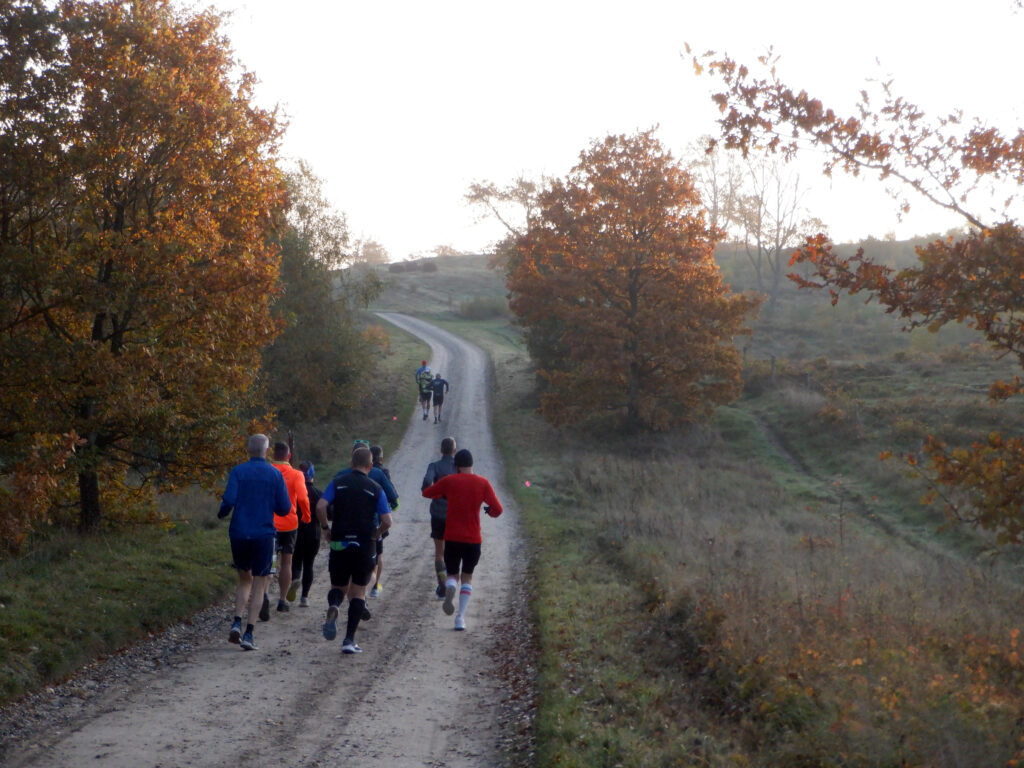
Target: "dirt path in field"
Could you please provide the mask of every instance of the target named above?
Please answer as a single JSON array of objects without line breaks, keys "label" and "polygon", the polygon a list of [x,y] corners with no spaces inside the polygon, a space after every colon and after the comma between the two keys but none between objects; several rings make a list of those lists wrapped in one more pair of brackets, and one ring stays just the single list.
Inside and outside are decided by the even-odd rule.
[{"label": "dirt path in field", "polygon": [[[451,383],[443,425],[422,420],[417,410],[397,453],[385,457],[401,499],[386,546],[383,595],[367,601],[374,617],[361,625],[357,638],[363,654],[343,657],[339,640],[327,643],[321,634],[327,592],[326,551],[321,552],[309,609],[297,607],[257,625],[258,652],[245,652],[227,642],[231,608],[226,604],[210,610],[205,621],[177,630],[191,637],[158,663],[138,652],[127,670],[123,661],[116,674],[101,667],[72,688],[41,695],[54,716],[35,716],[31,726],[8,732],[0,752],[4,766],[99,766],[117,768],[241,765],[253,768],[292,766],[470,767],[503,765],[510,760],[503,746],[508,724],[515,695],[502,671],[522,620],[521,579],[523,552],[511,499],[501,486],[502,466],[491,436],[488,418],[487,360],[480,349],[436,327],[403,315],[383,314],[384,318],[426,340],[431,348],[430,365]],[[476,472],[490,478],[507,509],[500,519],[483,518],[483,558],[475,576],[466,632],[456,632],[434,595],[433,558],[426,501],[419,494],[426,463],[437,458],[440,439],[449,434],[474,453]],[[409,398],[415,398],[413,373],[418,361],[409,361]]]}]

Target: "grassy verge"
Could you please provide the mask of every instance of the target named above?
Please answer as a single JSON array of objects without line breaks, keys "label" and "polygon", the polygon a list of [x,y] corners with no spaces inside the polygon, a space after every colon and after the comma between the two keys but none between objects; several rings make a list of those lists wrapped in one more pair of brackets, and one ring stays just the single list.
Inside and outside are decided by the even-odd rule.
[{"label": "grassy verge", "polygon": [[494,427],[535,554],[536,615],[540,642],[537,764],[568,766],[902,766],[1005,765],[1021,758],[1024,667],[1019,652],[1019,570],[1012,556],[979,558],[986,540],[959,530],[937,535],[940,518],[917,505],[921,488],[893,466],[878,463],[878,448],[891,447],[909,428],[891,413],[908,405],[909,418],[936,420],[949,429],[1011,419],[1008,414],[969,413],[948,407],[950,393],[967,387],[962,375],[930,355],[883,370],[851,364],[817,377],[804,370],[763,382],[704,429],[632,440],[616,435],[576,435],[551,429],[533,415],[532,380],[524,356],[498,327],[472,323],[458,329],[490,350],[495,357]]},{"label": "grassy verge", "polygon": [[[9,703],[23,693],[61,679],[90,662],[175,623],[231,593],[234,583],[225,522],[216,520],[217,498],[194,491],[160,500],[166,520],[163,524],[119,529],[87,537],[65,530],[44,531],[33,537],[22,555],[0,560],[0,705]],[[390,344],[380,355],[371,402],[342,422],[294,428],[297,459],[312,458],[318,465],[318,481],[330,477],[345,461],[354,436],[381,443],[386,453],[396,447],[415,402],[410,396],[409,375],[427,347],[406,333],[390,328]]]}]

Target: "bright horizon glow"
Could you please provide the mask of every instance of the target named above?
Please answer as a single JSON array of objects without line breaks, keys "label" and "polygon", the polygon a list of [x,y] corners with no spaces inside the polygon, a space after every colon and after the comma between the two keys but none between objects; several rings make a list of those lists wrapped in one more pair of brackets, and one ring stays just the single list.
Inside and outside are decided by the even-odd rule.
[{"label": "bright horizon glow", "polygon": [[[784,81],[841,110],[850,107],[867,79],[895,78],[895,90],[934,116],[960,109],[1013,132],[1024,123],[1016,77],[1024,57],[1018,42],[1024,19],[1009,0],[979,0],[967,7],[903,0],[864,0],[853,7],[798,0],[783,0],[770,4],[745,0],[710,7],[670,0],[594,1],[526,0],[516,3],[445,2],[429,4],[406,1],[359,4],[340,0],[214,0],[213,7],[233,14],[223,27],[242,66],[258,75],[257,99],[262,107],[280,105],[290,124],[281,149],[285,158],[305,160],[323,181],[330,201],[347,216],[352,237],[379,241],[397,261],[446,245],[467,252],[484,252],[505,233],[499,223],[482,221],[462,198],[473,181],[511,182],[515,177],[565,176],[591,141],[613,133],[631,133],[658,125],[657,137],[679,158],[700,135],[717,135],[717,110],[709,99],[718,81],[694,75],[685,45],[697,52],[711,49],[751,65],[772,46]],[[823,178],[816,164],[800,170],[808,213],[823,219],[835,241],[850,241],[893,233],[901,239],[960,226],[962,221],[912,197],[912,212],[899,223],[894,203],[875,179]]]}]

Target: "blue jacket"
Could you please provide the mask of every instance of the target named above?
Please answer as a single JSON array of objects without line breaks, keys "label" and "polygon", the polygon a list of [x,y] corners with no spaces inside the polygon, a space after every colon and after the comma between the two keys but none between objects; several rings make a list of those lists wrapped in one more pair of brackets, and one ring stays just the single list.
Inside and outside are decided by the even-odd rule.
[{"label": "blue jacket", "polygon": [[274,514],[286,516],[291,511],[291,502],[282,473],[264,458],[252,457],[249,461],[234,467],[230,472],[226,489],[223,495],[220,516],[232,515],[228,536],[238,539],[256,539],[275,536]]}]

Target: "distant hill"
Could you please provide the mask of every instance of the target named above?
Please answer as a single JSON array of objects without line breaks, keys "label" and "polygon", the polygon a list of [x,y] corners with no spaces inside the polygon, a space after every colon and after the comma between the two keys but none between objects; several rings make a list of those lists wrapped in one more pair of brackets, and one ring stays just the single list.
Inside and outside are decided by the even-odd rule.
[{"label": "distant hill", "polygon": [[[746,361],[779,357],[797,360],[826,356],[830,359],[857,359],[913,350],[932,351],[949,345],[961,346],[978,339],[970,329],[953,325],[936,334],[900,332],[904,323],[864,297],[843,297],[835,308],[824,291],[801,290],[785,279],[775,308],[765,307],[752,324],[753,336],[738,340]],[[370,307],[370,311],[401,311],[437,320],[460,318],[478,320],[508,316],[507,295],[502,271],[490,268],[488,253],[427,258],[374,267],[387,285],[382,294]],[[914,246],[938,238],[939,234],[902,241],[867,240],[860,244],[838,244],[838,251],[852,254],[860,246],[879,262],[902,268],[915,262]],[[736,292],[752,290],[755,284],[752,268],[741,245],[722,244],[715,253],[725,279]]]},{"label": "distant hill", "polygon": [[382,294],[369,308],[375,311],[401,311],[424,316],[466,316],[475,312],[490,316],[507,312],[506,290],[502,273],[487,266],[491,256],[484,254],[432,257],[376,267],[386,286]]}]

